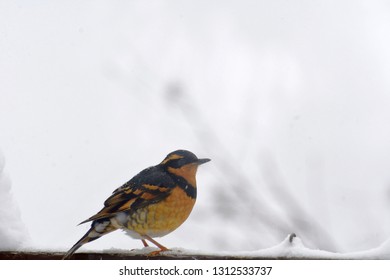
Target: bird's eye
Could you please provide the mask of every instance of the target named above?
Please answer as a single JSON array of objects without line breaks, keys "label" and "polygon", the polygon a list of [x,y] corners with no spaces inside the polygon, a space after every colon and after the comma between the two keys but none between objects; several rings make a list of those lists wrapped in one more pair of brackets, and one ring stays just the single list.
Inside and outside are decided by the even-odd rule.
[{"label": "bird's eye", "polygon": [[181,157],[181,159],[176,159],[172,160],[169,162],[169,166],[170,166],[174,168],[178,168],[182,166],[183,164],[184,166],[184,161]]},{"label": "bird's eye", "polygon": [[189,163],[188,161],[189,160],[185,158],[181,158],[179,159],[174,159],[169,161],[168,164],[171,167],[175,168],[179,168]]}]

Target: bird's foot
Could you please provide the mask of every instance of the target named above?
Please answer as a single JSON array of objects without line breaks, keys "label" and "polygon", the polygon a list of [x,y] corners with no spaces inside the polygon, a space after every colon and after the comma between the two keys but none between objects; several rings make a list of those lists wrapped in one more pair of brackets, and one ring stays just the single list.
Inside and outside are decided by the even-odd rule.
[{"label": "bird's foot", "polygon": [[156,256],[160,254],[160,253],[164,251],[168,251],[169,249],[159,243],[149,236],[147,235],[143,235],[144,238],[140,240],[142,241],[144,245],[147,244],[146,241],[147,240],[149,241],[155,245],[161,250],[158,251],[154,251],[148,254],[148,256]]},{"label": "bird's foot", "polygon": [[147,255],[147,256],[152,257],[154,257],[160,255],[161,252],[170,251],[170,250],[164,247],[164,249],[160,248],[160,250],[157,250],[152,252]]}]

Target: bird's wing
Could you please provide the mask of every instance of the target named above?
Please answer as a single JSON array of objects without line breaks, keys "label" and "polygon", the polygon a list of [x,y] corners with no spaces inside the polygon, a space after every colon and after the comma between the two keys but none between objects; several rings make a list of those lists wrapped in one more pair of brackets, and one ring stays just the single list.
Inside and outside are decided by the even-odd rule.
[{"label": "bird's wing", "polygon": [[109,218],[114,216],[121,212],[128,211],[132,212],[136,210],[158,202],[169,196],[175,185],[172,179],[167,174],[155,167],[146,169],[134,177],[124,185],[115,190],[111,196],[105,201],[103,209],[88,219],[80,223],[80,224],[105,218]]}]

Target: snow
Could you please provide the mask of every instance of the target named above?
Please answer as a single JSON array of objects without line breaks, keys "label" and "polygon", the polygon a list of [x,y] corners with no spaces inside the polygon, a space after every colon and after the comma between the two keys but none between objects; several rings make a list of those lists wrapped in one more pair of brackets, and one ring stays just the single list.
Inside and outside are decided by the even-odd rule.
[{"label": "snow", "polygon": [[[295,237],[290,242],[290,236],[288,236],[279,244],[270,248],[253,251],[227,252],[213,252],[190,250],[179,248],[175,248],[171,251],[165,252],[162,254],[173,255],[199,255],[223,257],[226,256],[234,257],[251,258],[278,259],[334,259],[338,260],[347,259],[358,259],[362,260],[377,259],[390,260],[390,239],[378,247],[370,250],[352,253],[336,253],[320,250],[311,249],[305,246],[299,237]],[[141,249],[140,254],[144,253]]]},{"label": "snow", "polygon": [[[221,251],[219,252],[203,250],[193,250],[182,248],[172,248],[168,251],[162,252],[159,254],[179,258],[189,256],[193,257],[200,256],[219,258],[219,257],[241,258],[282,259],[290,259],[319,260],[323,259],[346,260],[390,260],[390,239],[385,242],[376,248],[364,251],[349,253],[337,253],[316,249],[311,249],[305,246],[302,240],[294,235],[293,239],[290,234],[280,243],[270,248],[248,251]],[[113,248],[104,250],[101,252],[109,254],[120,254],[132,256],[142,255],[146,255],[159,250],[157,247],[145,247],[141,249],[127,250]],[[80,250],[87,253],[90,250]]]},{"label": "snow", "polygon": [[[390,237],[390,125],[390,85],[388,77],[390,66],[390,26],[389,7],[385,1],[313,1],[297,4],[292,1],[175,1],[133,1],[111,2],[96,0],[93,5],[86,1],[51,2],[31,5],[27,2],[6,1],[0,3],[0,145],[7,157],[7,172],[12,180],[12,189],[7,175],[2,174],[1,198],[6,198],[7,207],[1,206],[1,217],[20,225],[21,218],[30,235],[33,248],[67,250],[89,229],[89,224],[75,226],[101,209],[104,201],[112,192],[144,168],[158,163],[171,151],[183,148],[212,161],[198,168],[198,198],[191,216],[180,228],[157,241],[165,246],[214,251],[240,252],[276,246],[289,232],[296,232],[307,248],[343,253],[362,252],[378,247]],[[85,250],[102,250],[108,248],[139,248],[143,245],[118,231],[85,245]],[[2,228],[0,233],[10,235],[10,230]]]},{"label": "snow", "polygon": [[245,257],[246,256],[270,258],[302,259],[366,259],[364,260],[373,259],[383,259],[387,260],[390,259],[390,239],[378,247],[370,250],[358,252],[350,253],[337,253],[316,249],[311,249],[305,246],[300,238],[296,237],[292,239],[289,235],[279,244],[271,248],[255,251],[246,251],[238,253],[233,255]]},{"label": "snow", "polygon": [[11,182],[9,177],[6,173],[5,168],[5,160],[3,155],[0,150],[0,250],[11,250],[20,249],[25,243],[28,239],[27,231],[21,219],[20,211],[18,206],[12,194],[11,187]]}]

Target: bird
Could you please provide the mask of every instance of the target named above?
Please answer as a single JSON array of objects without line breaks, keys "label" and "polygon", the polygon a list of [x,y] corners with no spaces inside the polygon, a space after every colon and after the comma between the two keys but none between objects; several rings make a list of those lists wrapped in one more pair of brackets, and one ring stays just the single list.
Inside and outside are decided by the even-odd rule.
[{"label": "bird", "polygon": [[195,203],[197,194],[196,177],[198,166],[211,160],[207,158],[198,159],[196,155],[187,150],[177,150],[168,154],[160,164],[144,169],[127,182],[118,188],[105,200],[103,208],[97,213],[79,224],[92,222],[91,227],[81,239],[64,255],[63,259],[69,259],[82,246],[118,229],[124,230],[131,238],[140,239],[146,248],[150,245],[146,242],[151,242],[161,250],[152,253],[158,254],[169,249],[154,240],[155,237],[161,237],[170,233],[179,227],[189,216]]}]

